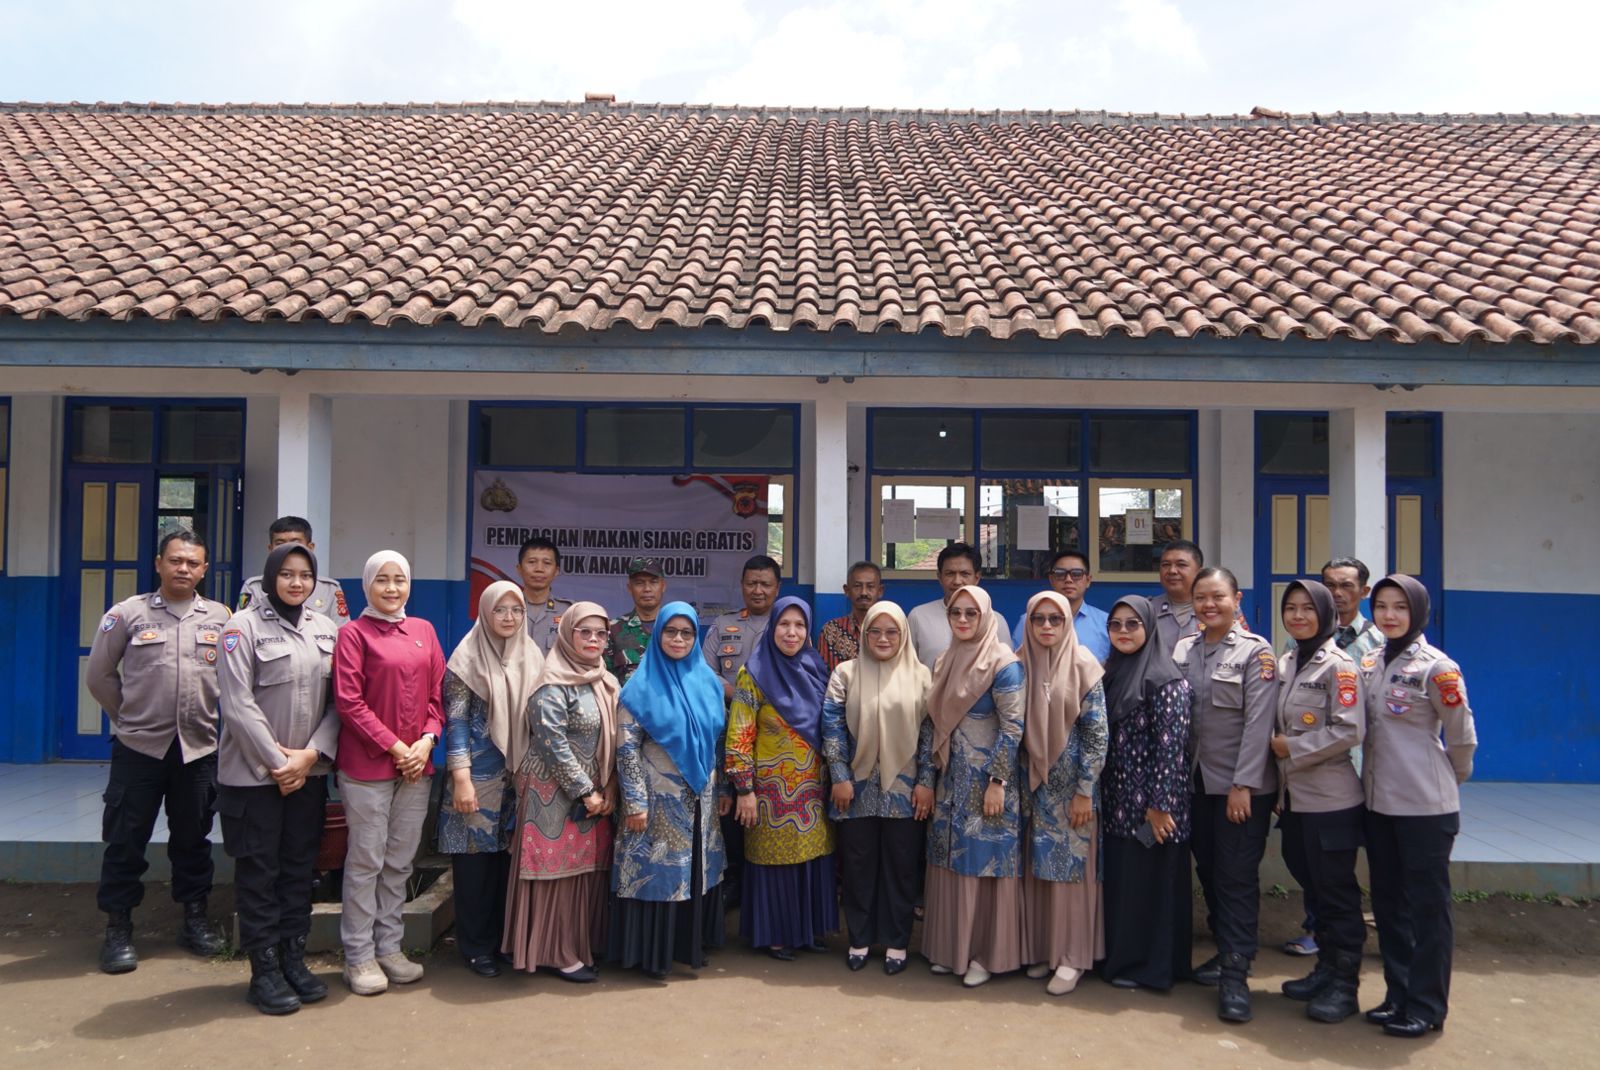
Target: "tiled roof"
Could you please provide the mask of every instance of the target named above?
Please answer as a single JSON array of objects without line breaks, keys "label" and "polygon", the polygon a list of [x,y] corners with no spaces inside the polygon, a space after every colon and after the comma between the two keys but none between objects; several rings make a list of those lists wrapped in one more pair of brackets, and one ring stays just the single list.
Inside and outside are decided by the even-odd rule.
[{"label": "tiled roof", "polygon": [[1600,117],[1331,115],[1200,118],[1089,113],[909,113],[620,105],[607,103],[366,106],[0,105],[0,317],[310,320],[585,331],[703,325],[989,336],[1257,336],[1464,342],[1600,343]]}]

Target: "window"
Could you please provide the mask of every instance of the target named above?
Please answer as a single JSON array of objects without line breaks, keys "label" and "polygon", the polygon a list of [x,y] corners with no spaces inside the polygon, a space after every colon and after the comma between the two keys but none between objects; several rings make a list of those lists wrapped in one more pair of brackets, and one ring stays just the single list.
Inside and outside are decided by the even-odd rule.
[{"label": "window", "polygon": [[153,408],[110,405],[84,405],[74,410],[71,431],[71,460],[76,463],[149,464],[153,459],[155,412]]},{"label": "window", "polygon": [[1387,418],[1386,465],[1388,478],[1432,479],[1437,473],[1437,417],[1431,414],[1391,414]]},{"label": "window", "polygon": [[[1072,548],[1087,553],[1096,572],[1125,583],[1153,580],[1161,543],[1189,535],[1193,527],[1193,413],[1104,413],[1096,412],[879,409],[868,413],[869,455],[872,459],[871,545],[875,560],[894,578],[931,577],[937,552],[950,541],[969,541],[979,550],[985,578],[1042,581],[1056,554]],[[1127,511],[1150,510],[1137,516],[1130,546]]]},{"label": "window", "polygon": [[578,437],[577,433],[578,409],[570,407],[540,406],[493,407],[485,406],[479,409],[479,464],[494,467],[574,467],[577,462]]},{"label": "window", "polygon": [[222,464],[237,464],[242,462],[244,412],[237,408],[173,407],[162,411],[161,460],[165,463]]},{"label": "window", "polygon": [[590,467],[654,469],[681,469],[685,467],[685,439],[686,412],[681,408],[591,407],[585,411],[585,464]]},{"label": "window", "polygon": [[789,469],[795,466],[795,415],[791,409],[727,408],[698,408],[693,411],[694,440],[693,447],[693,464],[696,469],[752,468]]},{"label": "window", "polygon": [[1326,476],[1329,471],[1329,421],[1326,413],[1260,413],[1257,419],[1259,473],[1265,475],[1287,475]]}]

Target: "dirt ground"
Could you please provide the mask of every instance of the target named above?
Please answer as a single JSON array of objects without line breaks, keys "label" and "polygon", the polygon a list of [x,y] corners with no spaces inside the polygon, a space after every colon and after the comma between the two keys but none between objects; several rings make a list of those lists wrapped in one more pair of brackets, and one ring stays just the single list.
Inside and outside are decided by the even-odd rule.
[{"label": "dirt ground", "polygon": [[[285,1018],[267,1018],[243,1002],[247,962],[194,959],[172,942],[179,915],[163,886],[153,886],[136,918],[139,970],[116,978],[99,974],[94,963],[103,926],[90,885],[0,885],[0,1068],[103,1066],[236,1068],[311,1065],[331,1068],[509,1066],[579,1068],[754,1065],[1003,1067],[1095,1065],[1118,1068],[1325,1067],[1571,1068],[1600,1065],[1600,905],[1563,906],[1497,896],[1458,905],[1452,1012],[1445,1032],[1414,1042],[1388,1038],[1356,1018],[1334,1027],[1313,1023],[1276,988],[1309,965],[1275,950],[1299,923],[1295,899],[1263,899],[1263,950],[1255,963],[1255,1022],[1231,1027],[1215,1019],[1215,991],[1185,984],[1167,995],[1116,990],[1090,976],[1067,998],[1049,998],[1040,983],[1009,975],[969,993],[953,978],[932,976],[921,959],[895,979],[883,976],[878,957],[859,975],[847,971],[838,937],[833,952],[779,964],[733,943],[697,974],[681,967],[665,985],[613,969],[595,986],[571,986],[544,974],[479,979],[463,969],[448,939],[424,959],[429,973],[420,983],[369,1000],[353,996],[338,982],[337,956],[319,956],[311,963],[333,986],[328,999]],[[1381,1000],[1379,965],[1371,939],[1362,995],[1364,1007]],[[226,889],[218,889],[213,914],[229,909]],[[1212,950],[1202,937],[1196,959]]]}]

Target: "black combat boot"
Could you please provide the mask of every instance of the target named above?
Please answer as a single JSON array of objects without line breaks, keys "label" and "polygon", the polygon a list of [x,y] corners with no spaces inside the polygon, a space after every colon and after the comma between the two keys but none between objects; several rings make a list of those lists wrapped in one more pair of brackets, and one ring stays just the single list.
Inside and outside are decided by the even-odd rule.
[{"label": "black combat boot", "polygon": [[1304,977],[1284,982],[1281,988],[1282,993],[1290,999],[1304,1002],[1313,999],[1334,978],[1333,951],[1323,944],[1319,944],[1318,958],[1311,972]]},{"label": "black combat boot", "polygon": [[100,955],[100,969],[107,974],[119,974],[134,971],[138,966],[138,957],[132,942],[132,930],[131,911],[109,913],[106,932]]},{"label": "black combat boot", "polygon": [[178,936],[178,945],[199,956],[210,958],[219,954],[226,948],[226,942],[220,930],[207,918],[207,900],[202,899],[183,903],[184,917]]},{"label": "black combat boot", "polygon": [[283,977],[298,996],[301,1003],[312,1003],[322,999],[328,994],[328,986],[308,970],[304,960],[307,936],[301,935],[282,941],[279,945],[280,960]]},{"label": "black combat boot", "polygon": [[1315,1021],[1331,1023],[1340,1022],[1359,1011],[1357,998],[1361,958],[1359,953],[1341,950],[1335,953],[1332,965],[1333,977],[1310,1001],[1307,1008],[1307,1015]]},{"label": "black combat boot", "polygon": [[1210,957],[1198,966],[1193,968],[1191,976],[1195,983],[1214,988],[1219,982],[1220,966],[1222,957],[1220,953]]},{"label": "black combat boot", "polygon": [[277,947],[271,946],[250,952],[252,975],[247,995],[247,1001],[258,1008],[263,1014],[282,1015],[293,1013],[301,1007],[301,1001],[284,977]]},{"label": "black combat boot", "polygon": [[1250,994],[1247,982],[1250,964],[1246,957],[1238,953],[1223,954],[1220,966],[1218,1016],[1223,1021],[1239,1023],[1249,1022],[1252,1018]]}]

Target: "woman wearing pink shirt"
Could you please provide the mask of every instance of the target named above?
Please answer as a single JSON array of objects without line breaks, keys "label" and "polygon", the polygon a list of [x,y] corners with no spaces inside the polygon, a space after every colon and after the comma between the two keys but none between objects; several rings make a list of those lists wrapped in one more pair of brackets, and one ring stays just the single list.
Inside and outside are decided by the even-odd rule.
[{"label": "woman wearing pink shirt", "polygon": [[337,759],[338,785],[348,824],[349,843],[344,872],[341,938],[345,955],[344,980],[357,995],[377,995],[392,982],[402,984],[420,980],[424,968],[406,958],[402,950],[404,898],[427,809],[433,767],[429,757],[443,729],[441,686],[446,662],[434,629],[428,622],[404,614],[411,580],[407,559],[393,551],[379,551],[367,561],[362,578],[368,603],[361,616],[340,630],[334,658],[335,699],[341,722]]}]

